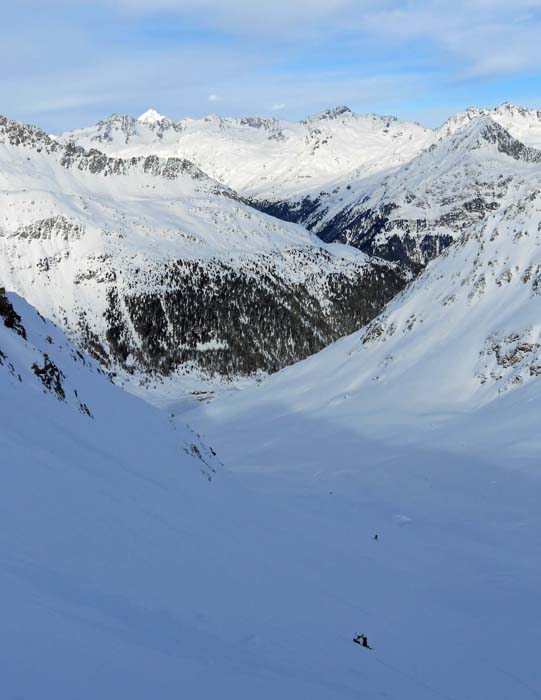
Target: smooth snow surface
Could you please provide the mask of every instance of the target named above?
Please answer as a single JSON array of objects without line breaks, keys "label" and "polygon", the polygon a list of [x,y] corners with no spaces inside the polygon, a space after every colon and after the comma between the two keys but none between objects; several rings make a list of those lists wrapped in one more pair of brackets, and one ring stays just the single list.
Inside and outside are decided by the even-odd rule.
[{"label": "smooth snow surface", "polygon": [[[471,457],[457,457],[364,437],[336,421],[262,404],[256,416],[224,431],[215,420],[213,431],[233,473],[215,461],[204,466],[190,443],[206,456],[211,454],[192,432],[111,385],[88,358],[81,358],[58,331],[12,294],[29,341],[1,326],[0,407],[3,486],[0,497],[0,603],[5,643],[0,661],[3,697],[50,697],[56,700],[212,698],[317,699],[394,697],[413,700],[535,697],[541,681],[538,662],[539,515],[539,479]],[[42,362],[44,350],[63,372],[66,402],[45,391],[29,367]],[[363,650],[351,641],[360,631],[366,633],[374,651]],[[77,410],[84,399],[94,418]],[[209,464],[217,472],[209,482]]]},{"label": "smooth snow surface", "polygon": [[538,594],[541,579],[539,502],[541,497],[541,325],[539,319],[541,279],[541,196],[536,192],[496,213],[443,254],[369,326],[312,357],[265,380],[259,387],[236,392],[201,407],[187,418],[208,436],[224,460],[244,482],[289,504],[320,544],[321,573],[313,586],[324,584],[327,570],[342,571],[338,587],[328,590],[327,611],[343,609],[374,646],[374,653],[358,658],[359,684],[356,697],[497,699],[541,697],[541,671],[536,657],[541,634]]}]

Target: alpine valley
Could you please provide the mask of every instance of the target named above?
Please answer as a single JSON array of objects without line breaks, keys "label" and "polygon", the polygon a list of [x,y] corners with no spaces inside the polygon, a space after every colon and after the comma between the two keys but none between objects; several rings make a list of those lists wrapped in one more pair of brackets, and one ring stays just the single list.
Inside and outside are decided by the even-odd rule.
[{"label": "alpine valley", "polygon": [[539,591],[541,511],[541,112],[506,103],[493,109],[468,109],[435,129],[339,107],[296,122],[261,117],[172,120],[151,109],[138,118],[116,114],[94,125],[52,137],[36,127],[0,117],[0,550],[0,612],[6,642],[0,655],[1,694],[7,698],[114,699],[388,700],[526,700],[541,696]]},{"label": "alpine valley", "polygon": [[5,286],[25,296],[40,312],[59,323],[72,339],[112,370],[136,376],[139,383],[152,375],[181,378],[239,377],[275,370],[303,358],[372,319],[408,280],[408,271],[382,260],[372,260],[353,248],[338,244],[328,245],[303,228],[258,212],[228,187],[211,178],[186,158],[150,156],[113,157],[69,143],[63,145],[35,128],[2,118],[0,122],[0,233],[2,248],[0,275]]}]

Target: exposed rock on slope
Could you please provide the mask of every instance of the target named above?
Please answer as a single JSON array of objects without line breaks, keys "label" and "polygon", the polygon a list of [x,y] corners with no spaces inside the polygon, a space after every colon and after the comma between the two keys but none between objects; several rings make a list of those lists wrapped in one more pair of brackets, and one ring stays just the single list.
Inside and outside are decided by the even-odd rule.
[{"label": "exposed rock on slope", "polygon": [[[285,224],[260,213],[239,200],[233,191],[208,177],[188,160],[172,157],[165,159],[152,155],[117,158],[70,144],[63,146],[37,129],[3,119],[0,123],[0,237],[4,254],[0,263],[0,271],[8,286],[27,296],[44,314],[56,320],[79,344],[112,369],[121,369],[138,374],[188,372],[225,376],[250,374],[257,371],[273,371],[302,358],[369,321],[407,281],[405,272],[382,261],[369,261],[364,255],[340,245],[328,246],[299,226]],[[156,129],[164,120],[150,122]]]},{"label": "exposed rock on slope", "polygon": [[150,122],[115,116],[93,127],[66,134],[62,141],[74,140],[86,146],[98,144],[113,155],[137,155],[155,153],[186,156],[222,182],[249,198],[254,206],[283,220],[302,223],[326,241],[346,242],[372,255],[407,264],[416,271],[436,256],[466,229],[503,203],[506,191],[533,177],[537,183],[536,169],[526,167],[539,163],[537,148],[541,146],[541,112],[505,104],[492,110],[471,109],[450,118],[440,129],[430,130],[388,117],[358,116],[345,107],[330,110],[296,123],[261,118],[186,120],[176,122],[163,118]]},{"label": "exposed rock on slope", "polygon": [[368,253],[422,267],[471,226],[485,219],[488,214],[520,197],[521,193],[541,183],[541,151],[520,142],[489,116],[479,116],[470,120],[463,126],[444,136],[412,161],[379,181],[372,182],[361,196],[353,195],[348,205],[342,206],[336,214],[330,214],[315,227],[323,240],[338,240],[349,243]]},{"label": "exposed rock on slope", "polygon": [[[195,433],[186,427],[170,423],[163,413],[151,408],[113,385],[98,363],[75,347],[57,327],[38,313],[22,299],[0,287],[0,394],[11,422],[16,426],[11,437],[16,438],[25,427],[32,428],[32,415],[41,412],[42,420],[36,425],[33,444],[27,445],[30,452],[34,446],[42,453],[47,443],[51,445],[64,441],[68,445],[73,438],[79,452],[88,458],[85,439],[88,434],[99,436],[102,451],[124,452],[123,458],[127,458],[133,444],[140,441],[135,439],[132,430],[138,432],[141,440],[156,439],[155,446],[160,445],[164,461],[175,467],[187,465],[189,469],[195,468],[209,478],[216,472],[219,462],[212,449],[203,444]],[[140,452],[141,463],[151,455]]]},{"label": "exposed rock on slope", "polygon": [[159,120],[115,115],[93,126],[64,134],[59,138],[62,143],[75,142],[87,148],[97,148],[111,155],[126,157],[155,154],[188,158],[214,178],[246,196],[258,201],[281,202],[298,201],[311,192],[316,195],[325,189],[332,189],[332,182],[361,171],[364,175],[385,170],[408,160],[433,141],[432,130],[388,116],[354,114],[348,107],[338,107],[312,116],[298,122],[258,117],[228,119],[215,115],[200,120],[186,119],[175,121],[163,117]]},{"label": "exposed rock on slope", "polygon": [[539,314],[541,295],[541,190],[533,190],[518,201],[489,214],[485,220],[470,228],[389,304],[385,311],[364,329],[266,380],[257,391],[245,391],[227,402],[219,401],[207,409],[215,420],[233,421],[250,431],[250,422],[264,419],[271,423],[299,414],[306,421],[336,426],[339,430],[401,444],[422,444],[431,450],[435,444],[450,451],[474,448],[477,453],[499,462],[512,454],[537,465],[540,446],[538,420],[541,401],[541,324]]}]

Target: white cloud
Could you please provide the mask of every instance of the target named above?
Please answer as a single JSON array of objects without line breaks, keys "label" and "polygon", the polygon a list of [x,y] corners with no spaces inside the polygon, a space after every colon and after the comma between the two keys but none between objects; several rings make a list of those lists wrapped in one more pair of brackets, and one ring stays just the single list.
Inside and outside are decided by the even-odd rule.
[{"label": "white cloud", "polygon": [[431,51],[432,59],[448,66],[456,77],[462,78],[475,76],[500,77],[526,70],[537,70],[541,59],[541,46],[539,39],[541,32],[541,17],[534,11],[540,8],[539,0],[457,0],[451,3],[446,0],[417,0],[410,2],[406,1],[371,3],[372,7],[360,18],[356,16],[352,28],[357,27],[359,32],[368,32],[372,37],[381,36],[397,45],[410,42],[422,42],[422,49]]},{"label": "white cloud", "polygon": [[[339,104],[347,104],[357,111],[394,111],[421,120],[442,105],[459,108],[486,100],[518,99],[507,87],[513,83],[507,78],[541,71],[541,33],[540,0],[380,0],[276,0],[257,3],[252,0],[76,0],[20,0],[5,7],[0,25],[0,64],[11,66],[0,82],[0,102],[9,116],[35,122],[54,132],[88,123],[114,112],[138,114],[150,104],[159,104],[171,117],[204,116],[214,106],[232,116],[279,113],[296,118]],[[484,89],[489,79],[508,80],[497,98]],[[167,22],[166,38],[146,34],[148,27],[160,27]]]},{"label": "white cloud", "polygon": [[[114,4],[128,12],[153,14],[162,11],[196,19],[207,26],[224,29],[236,33],[254,33],[266,36],[297,36],[310,34],[326,24],[328,32],[330,28],[329,23],[339,18],[342,13],[370,3],[374,0],[296,0],[273,0],[273,2],[248,0],[98,0],[106,5]],[[90,4],[97,0],[83,0]]]},{"label": "white cloud", "polygon": [[206,27],[223,30],[249,39],[257,35],[259,41],[311,41],[318,38],[323,41],[338,36],[346,36],[348,41],[375,41],[378,37],[394,43],[420,41],[464,65],[465,71],[481,75],[497,75],[537,68],[541,60],[540,36],[541,32],[540,0],[404,0],[280,0],[255,2],[251,0],[105,0],[130,13],[154,14],[164,11],[189,19]]}]

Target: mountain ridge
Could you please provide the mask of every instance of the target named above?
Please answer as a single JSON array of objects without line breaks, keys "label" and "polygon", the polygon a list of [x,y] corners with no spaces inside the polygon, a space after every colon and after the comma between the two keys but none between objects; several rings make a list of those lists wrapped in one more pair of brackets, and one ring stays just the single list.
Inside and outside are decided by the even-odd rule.
[{"label": "mountain ridge", "polygon": [[327,245],[298,225],[285,224],[255,210],[229,188],[214,180],[187,159],[152,155],[119,158],[69,142],[62,144],[39,130],[4,119],[0,123],[0,198],[3,204],[0,220],[0,238],[4,251],[0,268],[7,285],[24,295],[113,371],[144,378],[149,374],[159,377],[175,374],[224,378],[272,371],[314,351],[372,318],[408,279],[407,273],[394,264],[373,260],[342,245]]},{"label": "mountain ridge", "polygon": [[[118,120],[63,135],[61,140],[73,139],[84,144],[104,140],[104,148],[112,153],[183,153],[218,180],[229,185],[258,209],[286,221],[301,223],[326,241],[338,241],[353,245],[370,254],[407,264],[415,271],[424,265],[452,240],[456,232],[448,231],[435,237],[392,231],[381,244],[374,241],[374,231],[378,231],[378,240],[383,240],[382,227],[388,226],[389,218],[385,212],[375,212],[364,205],[377,187],[384,187],[386,180],[402,172],[407,182],[407,168],[426,151],[449,139],[456,140],[456,133],[466,133],[471,126],[483,122],[485,131],[492,131],[499,150],[517,159],[537,161],[536,147],[541,145],[541,112],[505,103],[493,109],[470,109],[452,116],[438,129],[426,129],[416,124],[378,115],[357,115],[345,106],[329,109],[296,122],[264,117],[224,118],[217,115],[199,120],[168,121],[164,132],[139,132],[137,126],[125,129]],[[475,189],[475,180],[465,178],[464,189]],[[367,220],[350,225],[353,214]],[[396,202],[388,201],[385,208],[395,208]],[[379,222],[374,230],[373,219]]]}]

